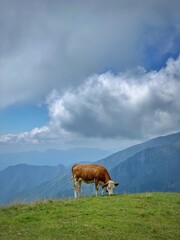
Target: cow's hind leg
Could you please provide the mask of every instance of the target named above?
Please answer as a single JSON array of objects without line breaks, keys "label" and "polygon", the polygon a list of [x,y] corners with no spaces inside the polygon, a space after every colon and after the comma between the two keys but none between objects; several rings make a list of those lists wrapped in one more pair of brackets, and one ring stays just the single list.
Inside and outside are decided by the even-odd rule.
[{"label": "cow's hind leg", "polygon": [[98,181],[95,181],[95,193],[97,197],[98,195],[98,189],[99,189],[98,185]]},{"label": "cow's hind leg", "polygon": [[78,183],[78,197],[82,196],[81,195],[81,180],[79,180]]},{"label": "cow's hind leg", "polygon": [[77,190],[74,189],[74,198],[77,198]]}]

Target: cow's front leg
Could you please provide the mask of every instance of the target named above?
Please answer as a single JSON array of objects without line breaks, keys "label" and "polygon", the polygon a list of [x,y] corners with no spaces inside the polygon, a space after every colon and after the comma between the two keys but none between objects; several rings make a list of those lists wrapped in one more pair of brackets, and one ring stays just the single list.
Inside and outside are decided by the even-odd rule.
[{"label": "cow's front leg", "polygon": [[78,183],[78,197],[82,196],[81,195],[81,180],[79,180]]},{"label": "cow's front leg", "polygon": [[77,198],[77,190],[74,189],[74,198]]},{"label": "cow's front leg", "polygon": [[102,195],[104,195],[104,186],[102,186]]}]

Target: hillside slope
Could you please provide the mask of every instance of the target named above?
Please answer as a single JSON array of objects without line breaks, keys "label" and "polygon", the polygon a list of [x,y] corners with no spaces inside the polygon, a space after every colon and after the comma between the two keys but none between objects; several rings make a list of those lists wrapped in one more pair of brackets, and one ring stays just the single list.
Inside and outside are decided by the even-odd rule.
[{"label": "hillside slope", "polygon": [[67,173],[63,175],[59,174],[57,176],[52,179],[37,186],[29,190],[27,190],[20,192],[14,196],[14,200],[17,201],[29,202],[37,200],[50,199],[54,199],[68,197],[73,197],[73,181],[70,180],[71,176],[71,172],[69,170]]},{"label": "hillside slope", "polygon": [[139,152],[149,148],[171,144],[178,142],[180,142],[180,131],[179,133],[171,134],[172,135],[163,136],[155,138],[143,143],[136,145],[115,153],[105,158],[95,162],[98,164],[101,164],[105,166],[109,169],[110,169],[116,166],[130,157],[134,155]]},{"label": "hillside slope", "polygon": [[162,191],[180,192],[180,176],[179,172],[180,166],[180,143],[175,143],[177,144],[173,144],[161,146],[144,150],[127,159],[126,161],[121,163],[117,166],[110,170],[111,176],[116,180],[120,181],[120,186],[116,187],[118,192],[127,192],[132,193],[136,192],[159,191],[164,192]]},{"label": "hillside slope", "polygon": [[58,174],[62,175],[68,170],[62,165],[58,165],[57,167],[43,166],[34,166],[23,164],[18,165],[9,167],[4,170],[0,172],[0,204],[6,204],[11,202],[14,200],[14,196],[19,192],[26,190],[30,191],[29,190],[39,185],[44,182],[48,181],[53,178]]},{"label": "hillside slope", "polygon": [[129,239],[134,240],[157,240],[166,239],[170,240],[179,239],[180,235],[179,220],[179,212],[180,194],[160,193],[148,193],[144,194],[133,194],[129,195],[125,194],[121,195],[101,197],[92,197],[76,199],[55,201],[51,200],[28,205],[16,205],[9,207],[0,208],[0,239],[13,239],[18,237],[19,240],[34,239],[60,239],[64,240],[71,239],[85,239],[89,240],[94,239],[102,239],[125,240]]}]

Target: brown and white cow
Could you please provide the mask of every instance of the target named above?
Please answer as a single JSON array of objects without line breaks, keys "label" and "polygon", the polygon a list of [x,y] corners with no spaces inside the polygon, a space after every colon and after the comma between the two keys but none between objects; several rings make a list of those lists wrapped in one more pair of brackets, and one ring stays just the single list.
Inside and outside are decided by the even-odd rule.
[{"label": "brown and white cow", "polygon": [[113,189],[114,187],[119,185],[119,183],[117,183],[111,180],[111,178],[107,170],[104,166],[100,165],[92,164],[75,164],[72,168],[72,177],[74,181],[74,194],[75,198],[79,197],[81,194],[81,182],[90,183],[94,182],[95,184],[96,195],[97,197],[98,193],[99,184],[102,188],[102,196],[104,193],[104,187],[107,187],[107,190],[110,196],[111,195],[113,194]]}]

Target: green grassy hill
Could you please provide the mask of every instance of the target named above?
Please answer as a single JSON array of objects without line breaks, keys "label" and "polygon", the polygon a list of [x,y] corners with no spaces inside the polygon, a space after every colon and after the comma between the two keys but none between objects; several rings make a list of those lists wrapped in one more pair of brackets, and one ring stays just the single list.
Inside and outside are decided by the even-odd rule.
[{"label": "green grassy hill", "polygon": [[0,207],[0,239],[32,239],[44,239],[79,239],[94,239],[123,239],[127,240],[140,239],[146,240],[151,239],[180,239],[180,193],[144,193],[142,194],[128,194],[98,197],[86,197],[78,199],[60,200],[50,200],[43,202],[39,202],[27,205],[17,204],[7,207]]}]

